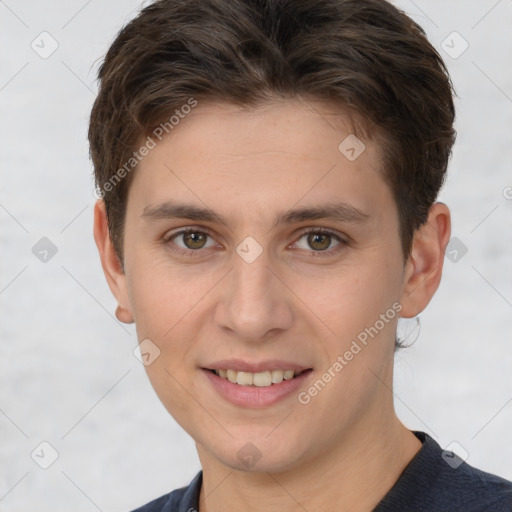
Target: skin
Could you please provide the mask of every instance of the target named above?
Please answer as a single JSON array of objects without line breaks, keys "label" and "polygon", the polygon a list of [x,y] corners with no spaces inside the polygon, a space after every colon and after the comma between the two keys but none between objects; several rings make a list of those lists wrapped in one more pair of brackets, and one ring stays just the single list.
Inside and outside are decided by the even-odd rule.
[{"label": "skin", "polygon": [[[122,268],[109,238],[103,201],[96,203],[94,233],[107,281],[118,302],[118,318],[125,322],[135,321],[139,341],[149,338],[162,353],[146,370],[155,391],[171,415],[194,438],[203,470],[200,511],[218,512],[229,509],[278,511],[311,510],[371,511],[384,496],[422,445],[395,415],[392,391],[394,340],[398,315],[392,320],[306,405],[299,403],[296,393],[273,405],[259,409],[239,407],[227,402],[214,390],[200,368],[217,359],[236,358],[252,361],[280,358],[303,364],[313,369],[302,390],[307,390],[350,346],[353,340],[398,301],[402,317],[413,317],[425,309],[440,283],[445,248],[450,238],[450,213],[442,202],[432,205],[427,223],[415,232],[411,256],[404,263],[400,241],[397,209],[390,190],[382,178],[380,149],[375,141],[365,139],[366,150],[354,161],[349,161],[337,147],[352,131],[347,117],[339,110],[301,100],[276,100],[252,111],[224,103],[200,103],[139,165],[128,193]],[[283,211],[300,207],[316,207],[344,201],[367,215],[364,221],[315,219],[274,226],[274,219]],[[143,213],[171,199],[201,207],[208,207],[226,219],[226,224],[186,219],[143,217]],[[264,252],[249,264],[236,253],[236,248],[248,235],[255,239]],[[169,237],[187,226],[209,235],[200,249],[182,236]],[[248,469],[236,454],[250,441],[262,457]],[[307,228],[329,229],[349,243],[327,237],[317,243],[302,232]]]}]

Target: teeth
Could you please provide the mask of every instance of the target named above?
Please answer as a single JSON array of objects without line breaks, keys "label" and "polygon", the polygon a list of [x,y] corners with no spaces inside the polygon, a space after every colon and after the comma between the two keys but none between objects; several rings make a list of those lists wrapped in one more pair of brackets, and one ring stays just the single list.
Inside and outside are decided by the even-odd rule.
[{"label": "teeth", "polygon": [[255,373],[253,376],[253,383],[255,386],[262,387],[269,386],[272,384],[272,380],[271,373],[270,371],[264,371],[266,372]]},{"label": "teeth", "polygon": [[252,385],[253,383],[253,374],[248,372],[238,372],[237,375],[236,380],[237,384],[244,385]]},{"label": "teeth", "polygon": [[295,375],[295,370],[275,370],[256,373],[237,371],[229,369],[227,370],[221,369],[219,370],[215,370],[216,375],[226,379],[233,383],[246,386],[267,387],[271,385],[280,383],[284,380],[291,380]]},{"label": "teeth", "polygon": [[284,372],[281,370],[274,370],[272,371],[271,372],[271,379],[272,383],[278,383],[282,382],[284,376]]}]

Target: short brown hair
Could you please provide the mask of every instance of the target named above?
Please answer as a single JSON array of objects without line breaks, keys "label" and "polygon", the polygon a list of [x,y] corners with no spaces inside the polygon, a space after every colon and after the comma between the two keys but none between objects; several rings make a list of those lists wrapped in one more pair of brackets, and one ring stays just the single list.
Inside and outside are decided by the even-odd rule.
[{"label": "short brown hair", "polygon": [[121,263],[123,259],[123,230],[128,189],[141,142],[166,118],[191,101],[214,99],[249,107],[264,103],[272,98],[301,96],[338,104],[356,116],[368,136],[379,134],[384,164],[383,175],[393,193],[397,206],[404,259],[409,255],[414,231],[424,223],[444,181],[452,146],[455,140],[453,90],[449,76],[441,57],[428,41],[422,28],[389,2],[381,0],[158,0],[145,8],[118,33],[99,70],[100,89],[91,113],[89,130],[90,152],[94,167],[96,184],[105,200],[111,238]]}]

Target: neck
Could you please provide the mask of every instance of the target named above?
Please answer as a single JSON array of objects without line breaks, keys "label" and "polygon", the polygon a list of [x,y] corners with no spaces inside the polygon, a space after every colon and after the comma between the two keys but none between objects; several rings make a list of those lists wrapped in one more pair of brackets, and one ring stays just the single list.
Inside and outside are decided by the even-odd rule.
[{"label": "neck", "polygon": [[300,510],[332,510],[334,503],[339,512],[370,512],[393,486],[407,465],[421,447],[421,442],[407,429],[402,425],[391,407],[392,412],[387,420],[378,415],[379,420],[356,424],[344,435],[342,440],[328,450],[287,471],[274,473],[264,472],[259,473],[234,470],[211,458],[198,446],[203,469],[203,482],[200,494],[200,512],[218,512],[232,508],[250,512],[262,509],[271,512],[290,512]]}]

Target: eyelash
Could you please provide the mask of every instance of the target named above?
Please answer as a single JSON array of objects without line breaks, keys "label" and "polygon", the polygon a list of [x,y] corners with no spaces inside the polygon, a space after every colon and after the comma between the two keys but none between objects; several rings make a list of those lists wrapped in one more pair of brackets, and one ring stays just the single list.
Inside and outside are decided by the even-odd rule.
[{"label": "eyelash", "polygon": [[[320,228],[312,227],[306,229],[300,233],[295,243],[305,236],[311,233],[330,236],[339,242],[333,249],[319,250],[316,251],[312,249],[310,251],[312,256],[330,256],[341,250],[350,243],[335,232],[325,228]],[[182,249],[182,248],[170,243],[177,237],[191,233],[197,233],[204,234],[211,238],[213,238],[209,233],[202,228],[190,227],[168,235],[163,238],[162,243],[166,244],[171,251],[183,256],[193,257],[197,255],[200,256],[203,249]]]}]

